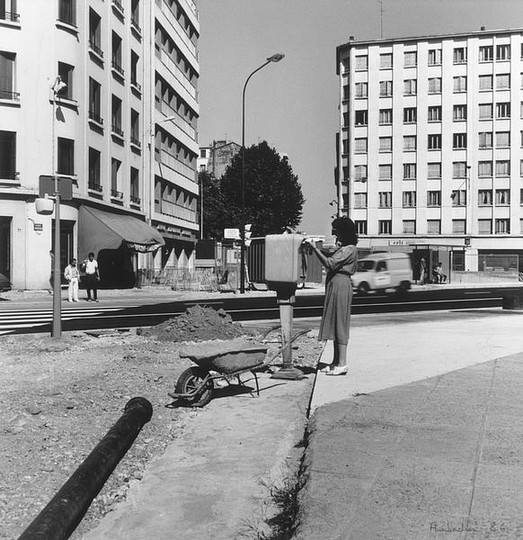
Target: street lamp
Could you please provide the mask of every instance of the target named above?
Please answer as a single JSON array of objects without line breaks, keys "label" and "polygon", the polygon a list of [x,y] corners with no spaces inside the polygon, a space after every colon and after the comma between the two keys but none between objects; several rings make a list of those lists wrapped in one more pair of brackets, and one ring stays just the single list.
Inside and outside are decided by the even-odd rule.
[{"label": "street lamp", "polygon": [[54,255],[53,300],[53,316],[52,337],[57,338],[61,338],[61,277],[60,264],[61,254],[60,237],[61,233],[60,220],[60,194],[58,186],[58,181],[55,152],[56,140],[55,134],[56,112],[56,101],[58,93],[66,87],[66,83],[62,81],[61,77],[57,76],[51,89],[53,93],[52,106],[53,104],[52,135],[52,172],[54,180],[55,216]]},{"label": "street lamp", "polygon": [[252,72],[247,78],[243,86],[242,101],[242,164],[241,187],[241,205],[240,228],[240,237],[241,241],[240,252],[240,293],[245,294],[245,98],[247,85],[252,76],[270,63],[276,63],[283,59],[285,55],[280,53],[277,53],[267,58],[266,62]]}]

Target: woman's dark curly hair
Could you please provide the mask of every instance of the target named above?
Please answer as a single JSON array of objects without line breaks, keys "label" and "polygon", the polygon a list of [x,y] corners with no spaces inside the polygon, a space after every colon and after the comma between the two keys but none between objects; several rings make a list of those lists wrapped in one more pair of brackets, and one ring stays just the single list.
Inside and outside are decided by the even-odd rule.
[{"label": "woman's dark curly hair", "polygon": [[339,242],[343,245],[357,245],[358,241],[357,229],[355,224],[350,218],[346,217],[340,217],[335,219],[332,223],[332,227],[335,231]]}]

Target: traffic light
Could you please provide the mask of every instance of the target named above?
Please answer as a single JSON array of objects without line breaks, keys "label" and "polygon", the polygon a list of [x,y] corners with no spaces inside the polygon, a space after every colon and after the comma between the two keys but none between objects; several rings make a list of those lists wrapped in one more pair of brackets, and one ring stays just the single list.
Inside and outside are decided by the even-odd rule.
[{"label": "traffic light", "polygon": [[250,240],[252,232],[251,233],[252,225],[253,224],[246,224],[244,229],[245,239],[245,246],[248,247],[250,246],[251,242],[251,240]]}]

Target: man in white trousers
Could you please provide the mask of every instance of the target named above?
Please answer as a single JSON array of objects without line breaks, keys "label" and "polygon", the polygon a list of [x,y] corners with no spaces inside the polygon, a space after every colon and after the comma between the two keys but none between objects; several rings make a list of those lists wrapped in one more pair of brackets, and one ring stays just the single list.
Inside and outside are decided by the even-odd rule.
[{"label": "man in white trousers", "polygon": [[78,302],[79,276],[80,276],[79,271],[76,264],[76,260],[74,257],[70,262],[70,264],[65,268],[64,275],[65,278],[68,282],[68,302]]}]

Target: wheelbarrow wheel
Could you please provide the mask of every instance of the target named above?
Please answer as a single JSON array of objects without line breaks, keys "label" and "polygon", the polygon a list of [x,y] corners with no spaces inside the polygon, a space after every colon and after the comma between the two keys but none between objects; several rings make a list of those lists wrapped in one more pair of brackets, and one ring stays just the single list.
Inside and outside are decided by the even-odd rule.
[{"label": "wheelbarrow wheel", "polygon": [[[208,374],[208,372],[197,367],[190,367],[181,373],[175,385],[175,392],[178,394],[186,394],[195,391],[202,383]],[[211,399],[214,386],[212,379],[209,379],[199,393],[192,398],[186,399],[187,403],[194,407],[204,407]]]}]

